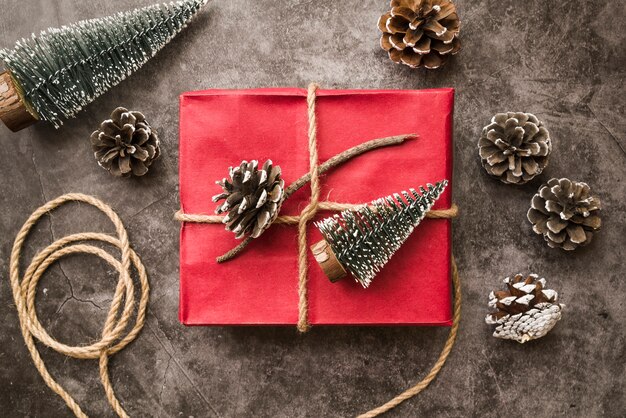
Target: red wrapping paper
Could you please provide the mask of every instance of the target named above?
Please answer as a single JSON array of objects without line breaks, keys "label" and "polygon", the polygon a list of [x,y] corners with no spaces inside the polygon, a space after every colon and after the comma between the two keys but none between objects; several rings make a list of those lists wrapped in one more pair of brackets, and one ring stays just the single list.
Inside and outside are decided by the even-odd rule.
[{"label": "red wrapping paper", "polygon": [[[355,158],[322,176],[321,200],[355,203],[368,202],[376,198],[452,177],[453,88],[418,91],[317,90],[318,139],[320,163],[353,146],[370,139],[416,132],[420,137],[400,145],[378,149]],[[280,165],[287,185],[308,171],[307,120],[306,89],[211,90],[185,93],[180,97],[180,198],[182,210],[190,214],[212,214],[216,206],[210,199],[221,190],[214,182],[227,176],[229,166],[256,159],[262,164],[267,158]],[[236,258],[224,264],[217,264],[214,259],[239,243],[221,224],[203,224],[183,223],[180,238],[180,322],[189,325],[285,325],[298,323],[298,299],[297,226],[273,225]],[[450,278],[451,220],[425,219],[366,290],[349,277],[335,284],[329,282],[309,251],[309,320],[310,324],[391,325],[427,325],[448,326],[452,323]],[[306,185],[284,202],[281,215],[296,215],[305,206],[311,190]],[[451,201],[451,182],[433,209],[450,208]],[[308,228],[309,245],[321,239],[319,231],[311,223]],[[330,213],[320,212],[318,219]]]}]

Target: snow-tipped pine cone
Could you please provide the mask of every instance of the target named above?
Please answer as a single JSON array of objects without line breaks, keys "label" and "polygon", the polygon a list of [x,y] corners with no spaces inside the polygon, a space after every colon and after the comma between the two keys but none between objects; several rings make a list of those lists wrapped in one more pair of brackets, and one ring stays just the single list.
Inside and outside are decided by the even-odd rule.
[{"label": "snow-tipped pine cone", "polygon": [[479,152],[483,166],[489,174],[508,184],[523,184],[529,181],[542,172],[547,165],[552,146],[548,131],[534,114],[520,112],[497,113],[492,119],[490,124],[483,128],[478,144]]},{"label": "snow-tipped pine cone", "polygon": [[456,6],[449,0],[391,0],[391,10],[380,17],[378,23],[379,29],[382,33],[380,44],[383,49],[388,52],[390,59],[398,64],[402,63],[413,68],[422,67],[433,69],[438,68],[445,64],[449,56],[457,53],[461,49],[461,44],[458,38],[460,23],[456,10]]},{"label": "snow-tipped pine cone", "polygon": [[109,171],[112,175],[126,177],[131,175],[142,176],[146,174],[152,162],[158,158],[160,154],[159,138],[154,130],[150,126],[142,113],[135,111],[130,111],[122,107],[118,107],[111,114],[111,118],[101,123],[100,128],[91,134],[91,142],[95,157],[101,167]]},{"label": "snow-tipped pine cone", "polygon": [[249,162],[244,161],[237,167],[229,167],[230,180],[225,178],[215,183],[222,187],[222,193],[214,196],[213,202],[225,201],[216,208],[216,214],[227,213],[222,222],[226,225],[226,229],[235,233],[237,239],[249,236],[256,238],[264,232],[277,217],[284,198],[284,181],[281,177],[281,170],[279,166],[273,164],[271,160],[267,160],[260,170],[256,159]]},{"label": "snow-tipped pine cone", "polygon": [[557,302],[558,295],[556,291],[546,288],[546,280],[535,274],[531,274],[526,277],[518,273],[514,278],[508,277],[504,279],[506,289],[489,293],[489,307],[494,311],[487,315],[485,320],[487,324],[497,325],[493,334],[494,337],[513,340],[522,343],[542,337],[548,333],[561,318],[561,312],[564,306]]},{"label": "snow-tipped pine cone", "polygon": [[565,250],[573,250],[579,246],[587,245],[591,240],[594,232],[599,230],[601,226],[601,219],[599,215],[601,204],[597,196],[592,195],[590,187],[586,183],[574,181],[564,178],[559,179],[553,178],[546,184],[541,186],[537,194],[532,198],[531,207],[526,215],[533,226],[533,231],[542,235],[551,248],[561,248]]}]

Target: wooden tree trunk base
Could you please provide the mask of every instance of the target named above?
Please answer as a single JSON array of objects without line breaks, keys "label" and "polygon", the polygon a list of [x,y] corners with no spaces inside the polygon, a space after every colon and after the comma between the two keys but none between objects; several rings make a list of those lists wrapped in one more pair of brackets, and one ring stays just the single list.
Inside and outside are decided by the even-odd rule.
[{"label": "wooden tree trunk base", "polygon": [[336,282],[344,278],[347,274],[346,270],[338,260],[334,252],[328,243],[324,240],[323,240],[316,243],[310,247],[316,260],[320,265],[325,274],[332,283]]},{"label": "wooden tree trunk base", "polygon": [[14,81],[9,72],[4,72],[0,74],[0,118],[11,131],[16,132],[29,126],[35,123],[38,119],[29,108],[22,96],[21,91]]}]

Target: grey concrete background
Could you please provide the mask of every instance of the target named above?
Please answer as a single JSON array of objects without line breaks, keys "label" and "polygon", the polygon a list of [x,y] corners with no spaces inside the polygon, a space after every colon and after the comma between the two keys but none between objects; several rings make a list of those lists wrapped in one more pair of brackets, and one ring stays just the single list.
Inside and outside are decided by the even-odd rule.
[{"label": "grey concrete background", "polygon": [[[42,124],[15,134],[0,126],[0,276],[0,416],[63,417],[70,411],[42,382],[22,341],[8,282],[8,261],[12,240],[29,213],[44,202],[66,192],[92,193],[113,205],[128,226],[132,242],[148,267],[152,289],[148,320],[138,340],[112,359],[111,377],[118,396],[131,416],[185,417],[238,416],[287,417],[350,416],[377,406],[419,380],[435,361],[449,330],[441,328],[314,328],[307,336],[298,336],[293,328],[185,328],[178,323],[178,226],[171,218],[177,207],[177,96],[183,91],[215,87],[305,86],[313,79],[330,88],[400,88],[456,87],[457,93],[455,124],[455,198],[463,213],[454,223],[454,249],[462,275],[464,296],[463,317],[458,342],[444,370],[428,390],[398,408],[389,416],[533,416],[616,417],[625,415],[625,295],[626,127],[624,107],[626,1],[457,0],[462,26],[463,51],[439,72],[416,71],[393,65],[378,47],[377,17],[387,8],[387,1],[218,1],[210,3],[203,14],[145,67],[57,131]],[[101,261],[74,256],[54,267],[41,282],[37,296],[39,314],[50,333],[65,343],[80,344],[97,339],[117,277]],[[478,163],[476,144],[481,129],[493,114],[506,109],[534,112],[545,122],[555,142],[552,161],[544,176],[523,187],[508,187],[487,177]],[[532,231],[525,217],[530,198],[541,182],[560,175],[588,182],[604,202],[603,229],[592,244],[571,254],[550,249]],[[547,338],[524,345],[493,339],[483,321],[488,293],[508,274],[533,271],[545,276],[567,304],[564,318]],[[116,180],[95,165],[88,139],[91,131],[118,105],[144,111],[161,133],[164,154],[146,178]],[[0,44],[7,47],[33,31],[150,4],[151,0],[70,1],[66,0],[2,0]],[[67,359],[43,347],[41,351],[51,372],[91,416],[112,416],[98,380],[97,362]],[[86,208],[63,208],[39,227],[29,246],[29,255],[52,239],[73,231],[111,229],[104,220]]]}]

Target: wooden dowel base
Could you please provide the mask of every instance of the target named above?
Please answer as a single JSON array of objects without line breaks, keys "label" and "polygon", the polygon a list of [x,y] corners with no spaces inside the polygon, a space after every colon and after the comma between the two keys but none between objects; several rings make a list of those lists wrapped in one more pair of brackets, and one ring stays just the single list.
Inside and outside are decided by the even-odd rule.
[{"label": "wooden dowel base", "polygon": [[20,89],[16,84],[9,72],[4,72],[0,74],[0,118],[11,131],[16,132],[33,124],[38,120],[23,98]]},{"label": "wooden dowel base", "polygon": [[346,270],[339,261],[329,244],[324,240],[323,240],[316,243],[310,247],[316,260],[329,280],[334,283],[344,278],[347,274]]}]

